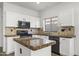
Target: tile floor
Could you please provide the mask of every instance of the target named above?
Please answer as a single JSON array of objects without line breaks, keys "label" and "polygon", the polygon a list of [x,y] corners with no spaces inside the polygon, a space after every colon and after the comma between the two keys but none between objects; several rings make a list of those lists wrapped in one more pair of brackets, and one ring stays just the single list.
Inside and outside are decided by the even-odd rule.
[{"label": "tile floor", "polygon": [[[8,54],[8,55],[3,52],[2,53],[2,48],[0,46],[0,56],[14,56],[14,53]],[[54,53],[52,53],[52,56],[60,56]]]},{"label": "tile floor", "polygon": [[[0,53],[0,56],[14,56],[14,53],[8,55],[4,53]],[[52,56],[60,56],[54,53],[52,53]]]},{"label": "tile floor", "polygon": [[60,55],[53,53],[52,52],[52,56],[60,56]]},{"label": "tile floor", "polygon": [[1,54],[0,52],[0,56],[14,56],[14,53],[8,54],[8,55],[2,52]]},{"label": "tile floor", "polygon": [[0,53],[1,53],[3,49],[2,48],[1,46],[0,48]]}]

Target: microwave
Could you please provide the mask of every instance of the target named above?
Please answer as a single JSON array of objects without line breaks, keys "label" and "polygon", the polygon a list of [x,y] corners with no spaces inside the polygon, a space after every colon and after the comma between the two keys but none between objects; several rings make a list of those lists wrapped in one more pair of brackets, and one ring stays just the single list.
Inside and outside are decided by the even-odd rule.
[{"label": "microwave", "polygon": [[18,21],[18,27],[21,28],[30,28],[30,22],[22,21]]}]

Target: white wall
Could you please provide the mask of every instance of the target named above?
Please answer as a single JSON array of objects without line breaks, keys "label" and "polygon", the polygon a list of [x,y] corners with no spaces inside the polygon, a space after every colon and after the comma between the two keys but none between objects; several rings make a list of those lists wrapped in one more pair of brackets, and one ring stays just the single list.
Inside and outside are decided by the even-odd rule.
[{"label": "white wall", "polygon": [[64,12],[65,10],[69,10],[73,8],[74,7],[74,3],[61,3],[47,10],[42,12],[41,15],[42,20],[44,18],[46,18],[54,16],[59,16],[61,12]]},{"label": "white wall", "polygon": [[[56,6],[44,11],[41,13],[41,23],[43,19],[49,17],[55,16],[59,16],[61,12],[65,12],[64,11],[73,9],[74,11],[73,10],[74,14],[74,18],[75,30],[76,30],[75,33],[76,37],[75,42],[75,54],[78,55],[79,55],[79,2],[71,2],[73,3],[69,2],[66,2],[58,4],[58,6]],[[64,19],[63,18],[63,20],[64,20]]]},{"label": "white wall", "polygon": [[22,7],[18,5],[12,4],[8,2],[7,4],[5,1],[4,6],[4,11],[11,11],[24,14],[31,16],[39,16],[39,13],[36,11],[26,8]]}]

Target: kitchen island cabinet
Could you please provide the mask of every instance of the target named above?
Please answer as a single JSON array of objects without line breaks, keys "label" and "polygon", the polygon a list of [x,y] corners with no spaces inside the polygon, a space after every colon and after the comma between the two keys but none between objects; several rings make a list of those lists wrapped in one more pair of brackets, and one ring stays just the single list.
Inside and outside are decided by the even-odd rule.
[{"label": "kitchen island cabinet", "polygon": [[6,54],[10,54],[14,52],[15,51],[14,44],[15,44],[13,39],[15,38],[19,38],[19,36],[11,36],[10,38],[10,34],[8,38],[8,36],[4,38],[6,39],[5,40],[7,44],[5,44],[5,49],[6,47],[5,52]]},{"label": "kitchen island cabinet", "polygon": [[49,40],[45,40],[37,38],[38,39],[34,38],[36,39],[29,38],[31,39],[23,39],[19,38],[21,39],[14,39],[15,43],[15,56],[51,56],[51,45],[53,45],[57,43],[54,41]]},{"label": "kitchen island cabinet", "polygon": [[20,44],[15,42],[16,43],[15,52],[15,56],[51,56],[51,46],[41,49],[40,49],[36,51],[31,50],[26,47],[25,47]]}]

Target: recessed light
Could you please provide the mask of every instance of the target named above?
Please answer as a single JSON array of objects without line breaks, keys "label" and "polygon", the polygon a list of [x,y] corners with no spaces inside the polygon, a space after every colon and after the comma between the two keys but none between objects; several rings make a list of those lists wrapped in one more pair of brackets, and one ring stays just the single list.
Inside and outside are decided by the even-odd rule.
[{"label": "recessed light", "polygon": [[36,4],[40,4],[40,2],[36,2]]}]

